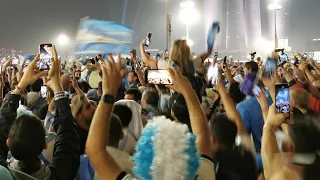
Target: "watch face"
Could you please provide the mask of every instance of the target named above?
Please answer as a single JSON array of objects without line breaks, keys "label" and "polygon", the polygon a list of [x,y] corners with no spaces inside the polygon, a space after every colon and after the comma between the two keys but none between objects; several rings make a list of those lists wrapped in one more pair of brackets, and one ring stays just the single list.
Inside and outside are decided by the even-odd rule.
[{"label": "watch face", "polygon": [[103,101],[107,103],[114,103],[115,101],[115,97],[111,95],[104,95],[103,97]]}]

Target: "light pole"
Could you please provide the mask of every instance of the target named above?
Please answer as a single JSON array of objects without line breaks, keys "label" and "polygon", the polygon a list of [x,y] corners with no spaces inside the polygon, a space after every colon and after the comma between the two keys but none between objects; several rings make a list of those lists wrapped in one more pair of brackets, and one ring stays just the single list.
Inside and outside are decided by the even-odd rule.
[{"label": "light pole", "polygon": [[[189,28],[191,24],[198,20],[199,16],[195,8],[195,6],[193,2],[191,1],[185,1],[180,4],[181,9],[180,10],[180,18],[182,22],[186,25],[186,40],[188,41],[192,41],[189,38]],[[194,43],[190,43],[188,44],[192,44]]]},{"label": "light pole", "polygon": [[275,30],[274,28],[275,38],[274,36],[275,40],[275,49],[279,48],[278,47],[278,42],[277,27],[277,11],[282,9],[282,7],[278,4],[270,4],[268,7],[269,10],[273,10],[274,12],[274,18],[275,24],[274,22]]},{"label": "light pole", "polygon": [[169,37],[168,31],[168,27],[169,29],[168,24],[168,0],[165,1],[166,9],[166,18],[165,16],[166,20],[166,27],[165,25],[166,29],[166,49],[170,48],[168,46],[168,35]]}]

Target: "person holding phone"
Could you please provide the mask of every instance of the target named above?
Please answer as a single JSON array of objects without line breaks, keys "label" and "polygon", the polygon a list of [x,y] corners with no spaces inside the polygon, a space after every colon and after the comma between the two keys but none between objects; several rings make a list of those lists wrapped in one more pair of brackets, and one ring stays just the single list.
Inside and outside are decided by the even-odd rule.
[{"label": "person holding phone", "polygon": [[[53,160],[50,166],[46,167],[39,157],[41,153],[47,146],[45,135],[45,131],[42,122],[36,116],[25,113],[17,116],[17,110],[21,96],[28,85],[32,84],[39,78],[48,72],[35,71],[38,69],[37,64],[39,61],[39,55],[29,64],[25,71],[21,80],[14,90],[6,95],[7,101],[1,107],[0,112],[1,126],[8,130],[2,130],[0,138],[0,164],[9,170],[14,179],[74,179],[80,163],[79,138],[76,130],[76,126],[71,111],[69,104],[68,99],[64,94],[60,78],[60,62],[53,46],[54,55],[51,60],[52,66],[49,73],[52,83],[52,88],[55,94],[54,99],[55,105],[58,113],[55,114],[55,121],[53,126],[57,135],[53,153]],[[8,151],[12,153],[12,158],[7,162]]]},{"label": "person holding phone", "polygon": [[[257,154],[257,158],[260,171],[263,168],[260,154],[261,146],[262,128],[264,124],[263,116],[261,112],[261,108],[257,99],[255,96],[253,89],[259,68],[257,62],[251,61],[244,64],[244,70],[245,76],[244,80],[240,86],[241,91],[246,97],[244,100],[237,104],[237,109],[239,112],[245,128],[248,133],[252,135],[255,148]],[[271,93],[267,92],[268,96],[268,105],[272,105],[272,100],[270,94],[274,95],[274,85],[268,85],[270,84],[265,84],[270,92]],[[271,78],[266,78],[269,80],[265,82],[273,82],[274,76]],[[258,86],[260,89],[265,87]]]},{"label": "person holding phone", "polygon": [[184,75],[189,79],[198,96],[200,102],[202,98],[200,94],[201,88],[199,84],[194,76],[196,71],[196,69],[201,68],[203,61],[212,53],[212,49],[208,48],[207,52],[202,53],[201,55],[195,58],[193,58],[190,47],[187,43],[187,41],[183,39],[176,40],[172,45],[169,57],[169,60],[162,60],[158,61],[155,59],[151,59],[147,54],[145,51],[146,38],[141,42],[140,47],[141,52],[143,59],[143,60],[147,65],[153,69],[160,69],[175,68],[177,69]]}]

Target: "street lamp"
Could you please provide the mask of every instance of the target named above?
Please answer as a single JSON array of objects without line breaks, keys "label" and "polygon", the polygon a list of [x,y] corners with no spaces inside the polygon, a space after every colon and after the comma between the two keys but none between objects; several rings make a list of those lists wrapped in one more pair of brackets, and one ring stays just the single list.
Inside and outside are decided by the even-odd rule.
[{"label": "street lamp", "polygon": [[278,4],[269,4],[268,8],[269,10],[273,10],[274,12],[275,26],[275,30],[274,28],[275,32],[275,49],[279,48],[278,47],[278,43],[277,28],[277,11],[282,9],[282,6]]},{"label": "street lamp", "polygon": [[182,22],[186,25],[186,39],[189,40],[189,26],[193,23],[198,20],[199,16],[195,8],[195,6],[193,2],[191,1],[185,1],[180,4],[181,9],[180,10],[180,18]]}]

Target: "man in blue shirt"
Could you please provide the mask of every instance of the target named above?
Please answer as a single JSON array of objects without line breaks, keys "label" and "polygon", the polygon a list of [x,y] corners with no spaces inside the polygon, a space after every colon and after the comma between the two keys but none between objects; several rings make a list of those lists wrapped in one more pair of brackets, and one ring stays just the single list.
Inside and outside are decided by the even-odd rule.
[{"label": "man in blue shirt", "polygon": [[[239,112],[243,121],[244,125],[246,128],[248,133],[252,135],[256,152],[260,152],[261,146],[262,129],[264,124],[264,120],[262,114],[261,108],[259,103],[256,97],[250,96],[246,96],[248,97],[237,105],[237,109]],[[268,105],[270,106],[272,103],[272,99],[269,92],[266,92],[267,96]]]},{"label": "man in blue shirt", "polygon": [[[247,96],[247,98],[241,102],[237,104],[237,107],[236,107],[239,112],[242,119],[243,123],[249,134],[252,134],[254,144],[256,152],[257,152],[257,159],[259,170],[261,171],[263,167],[260,152],[261,148],[261,144],[262,130],[264,125],[264,121],[262,113],[261,107],[256,97],[252,96]],[[272,103],[272,99],[270,95],[269,91],[266,92],[267,98],[267,100],[269,107]]]}]

